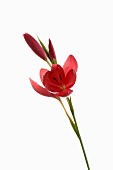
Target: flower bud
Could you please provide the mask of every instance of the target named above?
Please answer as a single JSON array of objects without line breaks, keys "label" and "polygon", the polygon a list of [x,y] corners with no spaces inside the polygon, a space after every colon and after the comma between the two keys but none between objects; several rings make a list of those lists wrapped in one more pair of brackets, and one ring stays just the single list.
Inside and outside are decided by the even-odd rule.
[{"label": "flower bud", "polygon": [[44,60],[46,60],[46,55],[43,49],[40,45],[30,34],[26,33],[24,34],[23,35],[25,40],[28,45],[33,51],[34,53]]},{"label": "flower bud", "polygon": [[56,56],[54,48],[50,39],[49,40],[49,57],[50,59],[53,63],[56,62]]}]

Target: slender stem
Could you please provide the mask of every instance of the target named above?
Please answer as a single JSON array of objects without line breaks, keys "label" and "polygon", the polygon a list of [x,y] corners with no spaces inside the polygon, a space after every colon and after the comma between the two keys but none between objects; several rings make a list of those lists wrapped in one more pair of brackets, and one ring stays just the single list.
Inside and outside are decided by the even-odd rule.
[{"label": "slender stem", "polygon": [[84,156],[87,166],[88,170],[90,170],[89,164],[88,161],[85,150],[82,140],[79,130],[75,116],[74,114],[74,121],[76,125],[79,136],[79,140],[81,145]]},{"label": "slender stem", "polygon": [[87,166],[88,170],[90,170],[89,164],[88,161],[85,150],[82,140],[80,133],[79,134],[79,139],[82,149],[85,159]]},{"label": "slender stem", "polygon": [[62,106],[66,114],[69,119],[70,120],[71,120],[70,116],[69,116],[67,111],[60,97],[58,99]]},{"label": "slender stem", "polygon": [[61,99],[60,100],[60,96],[58,99],[62,106],[67,116],[68,117],[69,117],[68,113]]},{"label": "slender stem", "polygon": [[[74,114],[74,109],[72,104],[72,102],[69,104],[69,102],[68,102],[69,107],[71,107],[70,111],[71,110],[72,115],[77,129],[78,136],[82,149],[88,170],[90,170],[89,163],[88,163],[88,159],[87,159],[86,152],[85,152],[84,146],[82,141],[81,135],[80,135],[79,128],[78,128],[77,121],[76,121],[75,114]],[[68,101],[68,98],[67,98],[67,101]],[[70,101],[71,101],[71,100]]]},{"label": "slender stem", "polygon": [[47,60],[46,59],[47,64],[51,67],[51,63]]},{"label": "slender stem", "polygon": [[79,138],[79,135],[76,127],[75,124],[69,115],[61,99],[60,100],[60,96],[58,99],[62,106],[70,122],[72,127],[78,138]]}]

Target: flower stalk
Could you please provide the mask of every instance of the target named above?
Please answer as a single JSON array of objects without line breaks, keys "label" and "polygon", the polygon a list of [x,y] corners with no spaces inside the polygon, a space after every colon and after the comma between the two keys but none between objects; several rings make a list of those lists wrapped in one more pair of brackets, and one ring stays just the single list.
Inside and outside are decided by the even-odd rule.
[{"label": "flower stalk", "polygon": [[86,163],[88,170],[90,170],[90,168],[87,156],[85,150],[82,140],[78,126],[77,121],[75,117],[74,110],[72,103],[71,96],[69,100],[69,97],[68,97],[66,98],[71,112],[74,120],[75,125],[76,125],[78,136],[82,149]]},{"label": "flower stalk", "polygon": [[[42,59],[50,66],[51,70],[50,72],[49,70],[42,68],[40,71],[40,78],[42,83],[44,87],[41,86],[30,78],[30,81],[32,86],[35,91],[41,95],[54,98],[58,100],[62,106],[68,118],[73,129],[79,140],[83,153],[88,170],[90,170],[90,168],[88,160],[83,143],[78,126],[72,102],[71,97],[70,98],[66,96],[68,96],[74,91],[70,89],[75,83],[76,81],[76,73],[78,68],[78,64],[76,60],[73,55],[69,55],[62,68],[57,62],[55,51],[52,43],[50,39],[49,40],[49,46],[48,44],[49,49],[50,50],[48,50],[39,38],[37,35],[40,45],[30,34],[26,33],[24,35],[24,38],[29,47],[33,50],[32,51]],[[60,97],[67,97],[66,100],[67,100],[72,116],[72,119],[69,115]]]},{"label": "flower stalk", "polygon": [[69,120],[74,131],[79,138],[79,136],[78,131],[76,125],[77,124],[74,124],[73,120],[72,120],[67,111],[61,99],[62,98],[58,98],[58,99],[64,110]]},{"label": "flower stalk", "polygon": [[52,66],[48,59],[46,61],[49,66],[51,67]]}]

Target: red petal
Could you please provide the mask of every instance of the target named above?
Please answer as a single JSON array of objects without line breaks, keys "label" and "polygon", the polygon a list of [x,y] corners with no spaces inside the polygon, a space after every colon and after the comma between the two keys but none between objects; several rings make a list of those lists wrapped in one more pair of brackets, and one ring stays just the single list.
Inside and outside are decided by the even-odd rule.
[{"label": "red petal", "polygon": [[43,77],[43,84],[46,88],[48,90],[52,92],[59,92],[61,90],[59,85],[56,81],[51,78],[51,71],[48,71],[48,73],[47,71]]},{"label": "red petal", "polygon": [[64,71],[62,67],[61,66],[57,64],[53,64],[51,68],[51,76],[52,78],[56,78],[59,83],[62,84],[64,83],[65,77]]},{"label": "red petal", "polygon": [[28,45],[33,51],[34,53],[44,60],[46,60],[46,55],[43,49],[39,44],[30,34],[26,33],[22,35],[24,36],[24,38]]},{"label": "red petal", "polygon": [[77,72],[78,65],[76,60],[73,55],[69,55],[69,56],[65,62],[63,66],[63,67],[65,74],[66,75],[68,71],[72,69],[76,72]]},{"label": "red petal", "polygon": [[31,79],[30,80],[31,84],[34,90],[41,95],[45,96],[50,97],[56,98],[57,97],[53,94],[49,92],[44,88],[39,85],[34,81]]},{"label": "red petal", "polygon": [[53,64],[51,70],[51,71],[46,72],[44,76],[43,77],[43,83],[46,88],[50,91],[54,92],[58,92],[62,90],[60,87],[63,83],[64,84],[65,77],[63,69],[60,65],[56,64]]},{"label": "red petal", "polygon": [[48,70],[47,69],[43,69],[43,67],[40,71],[40,78],[43,84],[43,77]]},{"label": "red petal", "polygon": [[64,97],[70,96],[69,95],[74,91],[70,89],[66,89],[56,94],[59,96]]},{"label": "red petal", "polygon": [[65,86],[66,88],[70,88],[75,84],[76,78],[76,72],[72,69],[67,73],[65,81]]},{"label": "red petal", "polygon": [[49,56],[52,62],[53,59],[56,59],[56,56],[54,48],[50,39],[49,40]]}]

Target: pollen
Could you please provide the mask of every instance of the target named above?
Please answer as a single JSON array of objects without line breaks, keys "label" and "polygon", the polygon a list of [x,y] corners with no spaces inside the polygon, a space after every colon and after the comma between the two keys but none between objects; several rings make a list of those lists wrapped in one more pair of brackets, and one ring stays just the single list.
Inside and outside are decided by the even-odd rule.
[{"label": "pollen", "polygon": [[65,85],[60,85],[60,88],[63,90],[65,90]]}]

